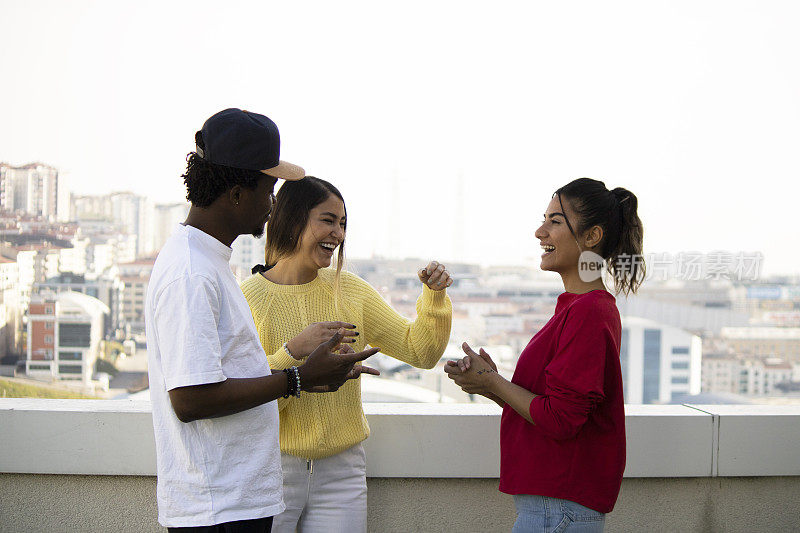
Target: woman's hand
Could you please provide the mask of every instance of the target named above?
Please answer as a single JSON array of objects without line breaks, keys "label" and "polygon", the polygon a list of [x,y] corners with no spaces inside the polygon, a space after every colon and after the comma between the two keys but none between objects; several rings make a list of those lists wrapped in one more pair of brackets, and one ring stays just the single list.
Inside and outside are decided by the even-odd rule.
[{"label": "woman's hand", "polygon": [[308,326],[297,336],[286,343],[288,347],[292,357],[299,360],[307,356],[322,343],[328,341],[338,330],[342,330],[344,336],[341,341],[343,343],[355,343],[359,332],[355,330],[356,326],[349,323],[337,321],[330,321],[328,322],[319,322],[313,323]]},{"label": "woman's hand", "polygon": [[421,282],[433,290],[441,290],[452,285],[453,281],[445,266],[435,261],[431,261],[426,267],[419,270],[418,272],[418,276]]},{"label": "woman's hand", "polygon": [[[308,390],[308,392],[322,393],[329,392],[334,392],[340,388],[345,382],[351,379],[357,379],[361,374],[380,375],[380,371],[363,365],[355,365],[352,369],[346,376],[344,380],[338,383],[326,385],[316,386]],[[341,355],[354,352],[353,348],[349,345],[342,345],[339,351],[340,356]]]},{"label": "woman's hand", "polygon": [[498,376],[496,365],[485,350],[480,349],[480,354],[476,353],[466,342],[461,345],[466,356],[460,360],[447,362],[444,369],[448,376],[466,393],[483,395],[497,402],[493,388]]}]

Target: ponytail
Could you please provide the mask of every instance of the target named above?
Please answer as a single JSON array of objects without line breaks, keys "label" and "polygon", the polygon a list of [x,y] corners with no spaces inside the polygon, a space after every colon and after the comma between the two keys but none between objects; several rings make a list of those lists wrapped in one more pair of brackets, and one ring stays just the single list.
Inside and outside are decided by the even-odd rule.
[{"label": "ponytail", "polygon": [[617,187],[611,191],[616,201],[619,220],[619,229],[614,236],[615,244],[609,247],[608,266],[608,270],[614,280],[616,293],[622,292],[626,295],[636,292],[644,279],[646,267],[642,254],[643,250],[643,226],[638,214],[638,199],[633,193],[621,187]]}]

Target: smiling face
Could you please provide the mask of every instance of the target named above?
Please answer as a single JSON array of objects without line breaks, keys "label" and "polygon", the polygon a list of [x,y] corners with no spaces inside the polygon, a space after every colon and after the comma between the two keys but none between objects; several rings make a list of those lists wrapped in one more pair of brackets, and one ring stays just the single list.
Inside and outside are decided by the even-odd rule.
[{"label": "smiling face", "polygon": [[539,240],[544,252],[541,257],[541,270],[557,272],[561,274],[577,269],[580,255],[582,250],[567,224],[564,216],[569,217],[570,223],[575,230],[579,222],[568,199],[563,199],[563,212],[558,196],[554,196],[548,205],[542,225],[536,230],[535,235]]},{"label": "smiling face", "polygon": [[300,237],[300,243],[296,253],[305,265],[316,269],[329,267],[336,249],[345,240],[346,216],[344,203],[332,193],[322,202],[310,210],[307,223]]}]

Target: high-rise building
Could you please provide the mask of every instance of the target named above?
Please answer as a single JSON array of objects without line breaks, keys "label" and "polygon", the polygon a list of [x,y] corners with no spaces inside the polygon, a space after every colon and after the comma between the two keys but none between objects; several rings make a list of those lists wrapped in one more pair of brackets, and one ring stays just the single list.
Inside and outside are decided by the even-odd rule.
[{"label": "high-rise building", "polygon": [[153,203],[150,198],[133,194],[129,192],[120,192],[109,195],[111,203],[114,220],[122,225],[123,231],[129,234],[136,235],[137,239],[136,249],[138,256],[146,256],[155,250],[154,244],[155,212]]},{"label": "high-rise building", "polygon": [[103,221],[113,224],[120,233],[136,236],[136,256],[145,256],[156,250],[155,242],[156,212],[152,200],[144,196],[140,196],[130,192],[116,192],[108,195],[96,196],[73,196],[71,210],[73,220],[79,221],[82,227],[85,223]]},{"label": "high-rise building", "polygon": [[145,330],[145,324],[144,320],[146,295],[150,276],[155,260],[154,258],[146,258],[132,262],[118,265],[120,279],[122,283],[122,292],[121,323],[128,330],[127,334],[143,334]]},{"label": "high-rise building", "polygon": [[19,275],[18,266],[16,261],[0,255],[0,357],[4,357],[8,352],[19,353],[19,345],[21,337],[18,325],[21,321],[21,316],[19,305],[18,281]]},{"label": "high-rise building", "polygon": [[50,221],[55,221],[57,217],[58,201],[58,169],[39,163],[31,163],[20,167],[16,167],[0,163],[0,208],[14,212],[20,212],[45,218]]},{"label": "high-rise building", "polygon": [[190,207],[188,203],[178,203],[174,204],[159,204],[155,205],[154,243],[154,251],[160,250],[174,230],[176,225],[182,222],[186,219]]},{"label": "high-rise building", "polygon": [[620,359],[626,403],[636,404],[669,403],[673,397],[692,394],[699,394],[701,389],[701,373],[702,343],[700,338],[681,329],[636,317],[624,317],[622,335]]}]

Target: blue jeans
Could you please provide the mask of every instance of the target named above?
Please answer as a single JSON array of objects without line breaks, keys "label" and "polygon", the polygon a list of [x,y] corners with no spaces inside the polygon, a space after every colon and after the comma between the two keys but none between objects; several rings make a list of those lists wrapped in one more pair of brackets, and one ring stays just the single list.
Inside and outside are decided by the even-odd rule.
[{"label": "blue jeans", "polygon": [[558,533],[563,532],[600,533],[604,530],[605,514],[588,508],[574,502],[562,499],[532,495],[514,495],[514,502],[518,516],[511,533]]}]

